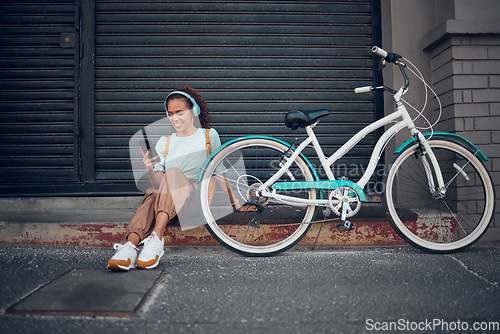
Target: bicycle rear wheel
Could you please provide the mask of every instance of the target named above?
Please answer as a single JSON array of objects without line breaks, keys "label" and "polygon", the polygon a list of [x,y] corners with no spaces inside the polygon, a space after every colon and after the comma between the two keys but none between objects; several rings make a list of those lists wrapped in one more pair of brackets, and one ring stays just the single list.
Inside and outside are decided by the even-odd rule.
[{"label": "bicycle rear wheel", "polygon": [[386,177],[386,184],[385,191],[382,197],[391,225],[400,236],[411,245],[429,252],[442,253],[457,251],[469,246],[478,240],[485,232],[493,215],[495,198],[493,185],[490,177],[484,166],[474,154],[461,146],[445,140],[430,140],[429,143],[439,163],[447,189],[444,198],[431,192],[426,172],[418,144],[409,147],[396,157]]},{"label": "bicycle rear wheel", "polygon": [[[200,185],[202,210],[207,223],[206,227],[212,235],[223,245],[229,249],[245,256],[268,256],[277,254],[290,248],[300,241],[310,228],[310,222],[314,215],[315,208],[313,205],[293,206],[271,198],[267,198],[256,193],[257,188],[266,181],[279,170],[281,160],[288,147],[278,142],[267,139],[256,138],[238,141],[227,146],[215,155],[205,171]],[[259,218],[256,212],[233,212],[233,208],[226,193],[221,189],[226,183],[230,185],[233,192],[242,204],[255,198],[266,208]],[[314,181],[309,167],[299,156],[286,173],[277,182],[294,181]],[[308,199],[316,199],[316,189],[305,190],[282,191],[278,193]],[[218,184],[217,190],[211,199],[210,192],[210,179],[216,179]]]}]

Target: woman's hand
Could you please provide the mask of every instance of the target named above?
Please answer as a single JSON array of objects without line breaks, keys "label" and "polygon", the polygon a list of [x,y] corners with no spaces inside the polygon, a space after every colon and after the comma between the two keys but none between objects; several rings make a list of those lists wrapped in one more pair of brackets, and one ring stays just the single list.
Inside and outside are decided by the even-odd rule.
[{"label": "woman's hand", "polygon": [[159,163],[159,161],[153,162],[161,157],[158,156],[152,158],[149,158],[150,149],[146,152],[143,152],[142,147],[140,147],[140,150],[143,157],[143,163],[145,164],[147,172],[153,170],[153,166],[158,163]]}]

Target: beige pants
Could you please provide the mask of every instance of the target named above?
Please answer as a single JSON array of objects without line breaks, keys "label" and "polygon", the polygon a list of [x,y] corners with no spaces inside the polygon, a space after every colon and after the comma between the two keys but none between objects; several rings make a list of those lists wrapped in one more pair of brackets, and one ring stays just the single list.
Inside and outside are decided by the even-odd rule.
[{"label": "beige pants", "polygon": [[194,181],[185,177],[185,175],[177,168],[169,168],[164,174],[159,189],[149,189],[144,197],[142,204],[138,209],[128,225],[126,234],[127,238],[130,233],[137,233],[142,241],[153,232],[154,228],[156,215],[160,212],[167,213],[169,222],[181,209],[187,209],[198,204],[190,202],[196,202]]}]

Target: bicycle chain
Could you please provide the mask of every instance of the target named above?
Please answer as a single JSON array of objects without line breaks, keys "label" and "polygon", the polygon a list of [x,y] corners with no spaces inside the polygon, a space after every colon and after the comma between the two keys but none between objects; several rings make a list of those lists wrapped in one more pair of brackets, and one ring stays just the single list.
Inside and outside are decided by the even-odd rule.
[{"label": "bicycle chain", "polygon": [[273,227],[281,227],[293,225],[297,225],[314,224],[323,223],[340,221],[340,219],[338,216],[337,218],[333,218],[318,220],[302,223],[296,223],[278,224],[268,224],[266,225],[270,225]]}]

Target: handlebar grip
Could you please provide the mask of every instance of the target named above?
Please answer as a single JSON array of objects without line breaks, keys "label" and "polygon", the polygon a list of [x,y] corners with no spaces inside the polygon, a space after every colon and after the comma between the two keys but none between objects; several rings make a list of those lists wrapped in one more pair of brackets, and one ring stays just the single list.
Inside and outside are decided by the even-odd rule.
[{"label": "handlebar grip", "polygon": [[367,86],[363,87],[359,87],[354,89],[354,92],[357,94],[371,92],[372,90],[372,86]]},{"label": "handlebar grip", "polygon": [[388,52],[384,50],[383,49],[376,46],[373,46],[372,48],[372,52],[377,54],[383,58],[385,59],[388,55]]},{"label": "handlebar grip", "polygon": [[403,57],[393,52],[388,52],[376,46],[373,46],[372,48],[372,52],[375,53],[380,56],[387,62],[397,64],[398,60],[399,59]]}]

